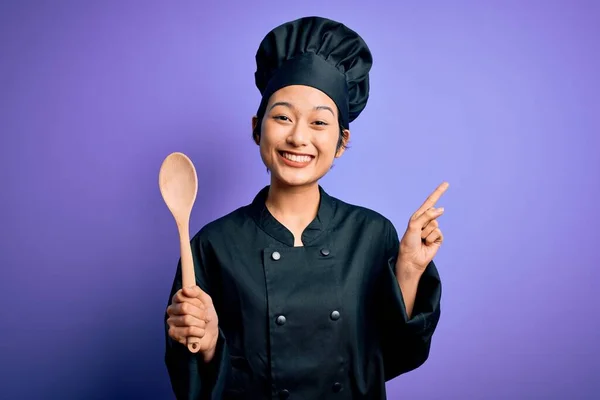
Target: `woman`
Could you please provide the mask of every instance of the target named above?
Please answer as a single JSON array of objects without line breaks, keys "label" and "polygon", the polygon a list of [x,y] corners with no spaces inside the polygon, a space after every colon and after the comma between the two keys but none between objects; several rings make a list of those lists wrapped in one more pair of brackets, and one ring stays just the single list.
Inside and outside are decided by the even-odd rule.
[{"label": "woman", "polygon": [[[418,367],[428,358],[432,335],[440,315],[441,285],[433,258],[443,239],[436,219],[444,211],[433,206],[448,185],[442,184],[412,217],[401,242],[391,221],[373,211],[345,203],[328,195],[318,183],[331,167],[334,159],[342,155],[350,136],[349,125],[360,113],[367,103],[369,86],[368,75],[372,61],[368,47],[357,34],[338,22],[312,17],[292,21],[276,28],[263,39],[257,53],[256,83],[263,97],[253,124],[253,134],[263,160],[271,174],[271,184],[260,191],[252,203],[206,225],[192,239],[197,287],[182,288],[179,263],[165,319],[167,348],[165,359],[175,395],[181,399],[329,399],[385,399],[385,381]],[[201,337],[199,353],[191,353],[185,346],[187,336]]]}]

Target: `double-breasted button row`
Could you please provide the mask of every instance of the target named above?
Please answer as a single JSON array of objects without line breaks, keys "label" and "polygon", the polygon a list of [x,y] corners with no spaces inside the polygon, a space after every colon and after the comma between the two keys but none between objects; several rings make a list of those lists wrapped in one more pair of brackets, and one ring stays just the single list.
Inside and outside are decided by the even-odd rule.
[{"label": "double-breasted button row", "polygon": [[[281,259],[281,254],[277,251],[275,251],[271,254],[271,258],[275,261],[277,261]],[[320,251],[321,255],[326,257],[330,255],[330,250],[326,248],[322,248]]]},{"label": "double-breasted button row", "polygon": [[[286,317],[283,315],[278,315],[275,320],[277,324],[281,326],[285,324],[287,321]],[[339,319],[341,315],[339,311],[335,310],[331,312],[330,317],[331,320],[336,321]]]}]

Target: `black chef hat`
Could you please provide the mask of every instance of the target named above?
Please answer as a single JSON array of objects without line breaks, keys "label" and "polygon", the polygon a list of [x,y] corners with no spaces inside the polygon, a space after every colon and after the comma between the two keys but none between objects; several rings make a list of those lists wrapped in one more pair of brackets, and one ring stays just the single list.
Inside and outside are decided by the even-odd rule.
[{"label": "black chef hat", "polygon": [[328,95],[338,107],[341,125],[345,128],[349,128],[349,123],[356,119],[366,105],[369,94],[369,74],[372,64],[372,58],[369,48],[358,34],[341,23],[321,17],[306,17],[280,25],[267,34],[261,43],[256,54],[257,70],[255,74],[256,85],[263,97],[257,115],[263,117],[269,97],[279,89],[291,85],[304,85],[316,88]]}]

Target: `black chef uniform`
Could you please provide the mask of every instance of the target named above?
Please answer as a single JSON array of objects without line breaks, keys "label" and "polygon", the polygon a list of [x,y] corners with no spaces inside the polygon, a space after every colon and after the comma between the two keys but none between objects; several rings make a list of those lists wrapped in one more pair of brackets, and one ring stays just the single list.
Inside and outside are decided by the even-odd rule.
[{"label": "black chef uniform", "polygon": [[[197,284],[212,297],[219,319],[219,335],[215,356],[209,363],[169,337],[165,314],[166,353],[165,359],[173,389],[178,399],[304,399],[386,399],[385,382],[423,364],[428,357],[433,333],[440,317],[441,284],[435,264],[431,261],[420,280],[412,318],[408,319],[395,271],[399,245],[398,233],[390,221],[375,211],[346,203],[327,194],[321,186],[318,214],[302,234],[303,247],[295,247],[292,233],[274,218],[265,207],[269,186],[260,191],[251,203],[204,226],[191,240]],[[367,46],[357,34],[341,24],[324,18],[310,17],[289,22],[274,29],[263,40],[257,53],[256,83],[264,98],[257,113],[261,116],[269,96],[281,87],[292,84],[310,85],[328,94],[340,109],[340,123],[346,128],[365,106],[368,95],[368,73],[372,60]],[[181,266],[179,262],[169,299],[182,287]]]}]

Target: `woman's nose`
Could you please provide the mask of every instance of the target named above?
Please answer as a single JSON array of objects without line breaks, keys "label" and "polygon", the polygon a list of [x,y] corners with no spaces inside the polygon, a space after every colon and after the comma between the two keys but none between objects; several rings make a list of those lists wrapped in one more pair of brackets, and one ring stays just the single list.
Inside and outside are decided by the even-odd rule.
[{"label": "woman's nose", "polygon": [[307,144],[308,142],[309,135],[305,128],[299,126],[295,126],[290,133],[287,138],[287,142],[292,145],[296,147],[302,146]]}]

